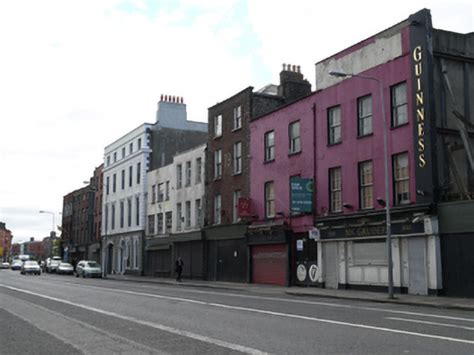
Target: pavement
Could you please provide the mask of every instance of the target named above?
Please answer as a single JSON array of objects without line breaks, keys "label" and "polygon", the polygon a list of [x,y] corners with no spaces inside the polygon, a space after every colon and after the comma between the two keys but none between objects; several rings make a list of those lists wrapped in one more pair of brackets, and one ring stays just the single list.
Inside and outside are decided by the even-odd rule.
[{"label": "pavement", "polygon": [[275,294],[285,294],[297,296],[327,298],[373,302],[382,303],[388,303],[418,306],[474,311],[474,298],[459,298],[440,296],[431,296],[400,294],[395,294],[394,298],[390,299],[386,293],[380,292],[372,292],[353,290],[328,289],[315,287],[301,287],[299,286],[287,287],[272,285],[224,282],[183,279],[182,283],[170,278],[162,278],[143,276],[119,275],[107,275],[106,279],[136,282],[198,287],[240,291],[251,291]]}]

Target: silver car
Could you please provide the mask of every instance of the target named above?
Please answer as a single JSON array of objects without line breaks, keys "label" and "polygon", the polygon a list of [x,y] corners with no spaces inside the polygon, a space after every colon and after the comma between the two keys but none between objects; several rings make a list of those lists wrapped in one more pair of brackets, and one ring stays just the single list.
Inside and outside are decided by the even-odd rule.
[{"label": "silver car", "polygon": [[82,276],[83,278],[90,277],[102,277],[102,274],[101,265],[95,261],[91,261],[83,260],[76,265],[76,277]]},{"label": "silver car", "polygon": [[74,273],[74,269],[72,265],[69,263],[60,262],[56,270],[56,273],[59,274],[64,274],[71,275]]},{"label": "silver car", "polygon": [[26,260],[21,267],[21,274],[23,275],[30,274],[41,275],[41,270],[39,265],[37,261],[27,260]]}]

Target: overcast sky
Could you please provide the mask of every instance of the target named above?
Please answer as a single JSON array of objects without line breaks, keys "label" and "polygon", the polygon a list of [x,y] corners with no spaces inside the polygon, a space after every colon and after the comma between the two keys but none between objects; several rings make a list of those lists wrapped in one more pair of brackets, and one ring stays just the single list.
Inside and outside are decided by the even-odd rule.
[{"label": "overcast sky", "polygon": [[399,22],[424,7],[431,9],[434,27],[462,33],[473,32],[473,1],[336,1],[296,0],[290,1],[268,0],[231,1],[221,0],[139,0],[121,1],[117,0],[39,1],[0,0],[0,221],[6,222],[17,243],[33,237],[40,241],[52,229],[52,214],[39,214],[39,209],[54,212],[56,224],[60,226],[63,196],[83,185],[103,159],[103,150],[106,145],[145,122],[153,123],[160,94],[184,96],[189,120],[207,121],[207,108],[251,85],[258,89],[269,83],[278,84],[278,76],[284,62],[301,66],[302,72],[314,87],[314,63]]}]

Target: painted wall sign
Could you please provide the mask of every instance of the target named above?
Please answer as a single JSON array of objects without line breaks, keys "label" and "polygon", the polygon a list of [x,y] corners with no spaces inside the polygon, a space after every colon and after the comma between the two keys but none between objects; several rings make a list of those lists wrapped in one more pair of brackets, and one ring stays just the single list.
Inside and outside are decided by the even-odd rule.
[{"label": "painted wall sign", "polygon": [[425,150],[425,118],[424,95],[424,89],[422,84],[423,62],[423,53],[422,46],[418,45],[413,49],[412,53],[414,65],[415,81],[415,85],[416,91],[414,92],[415,96],[415,101],[417,134],[417,163],[420,168],[424,168],[427,164]]},{"label": "painted wall sign", "polygon": [[290,180],[291,206],[291,211],[298,213],[312,213],[313,197],[313,179],[295,177]]}]

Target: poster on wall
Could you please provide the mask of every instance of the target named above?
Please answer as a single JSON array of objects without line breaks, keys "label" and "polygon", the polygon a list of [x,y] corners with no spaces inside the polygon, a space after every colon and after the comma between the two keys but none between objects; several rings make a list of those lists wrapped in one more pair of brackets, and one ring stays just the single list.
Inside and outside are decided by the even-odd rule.
[{"label": "poster on wall", "polygon": [[291,205],[291,213],[311,213],[313,205],[313,188],[314,186],[313,179],[307,178],[294,177],[290,181]]}]

